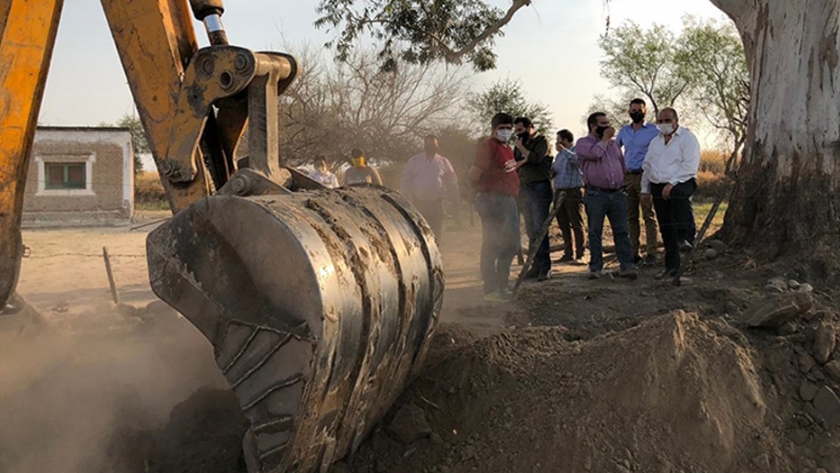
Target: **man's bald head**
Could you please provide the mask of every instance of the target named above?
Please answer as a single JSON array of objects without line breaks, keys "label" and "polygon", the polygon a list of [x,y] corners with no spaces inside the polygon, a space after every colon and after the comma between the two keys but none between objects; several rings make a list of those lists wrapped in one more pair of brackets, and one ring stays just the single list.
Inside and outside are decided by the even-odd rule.
[{"label": "man's bald head", "polygon": [[668,107],[661,109],[659,113],[659,117],[667,118],[671,118],[674,122],[678,121],[678,114],[677,112],[674,108]]}]

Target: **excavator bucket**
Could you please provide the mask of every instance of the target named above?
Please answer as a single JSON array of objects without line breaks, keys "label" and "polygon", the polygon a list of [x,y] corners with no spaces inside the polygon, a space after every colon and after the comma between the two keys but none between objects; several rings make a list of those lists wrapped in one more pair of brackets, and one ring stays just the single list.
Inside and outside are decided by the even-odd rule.
[{"label": "excavator bucket", "polygon": [[236,395],[251,426],[243,443],[250,472],[324,472],[329,465],[357,448],[364,437],[389,409],[424,359],[441,306],[444,281],[440,257],[433,234],[420,214],[399,194],[380,187],[363,186],[334,190],[309,191],[253,197],[213,195],[190,206],[148,236],[147,247],[150,277],[154,292],[190,320],[213,344],[216,361]]}]

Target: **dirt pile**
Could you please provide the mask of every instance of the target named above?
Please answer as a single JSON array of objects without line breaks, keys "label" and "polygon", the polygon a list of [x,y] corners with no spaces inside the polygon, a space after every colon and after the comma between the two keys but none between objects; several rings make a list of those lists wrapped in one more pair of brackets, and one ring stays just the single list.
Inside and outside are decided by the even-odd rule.
[{"label": "dirt pile", "polygon": [[[763,281],[744,281],[739,285],[711,280],[679,291],[652,285],[624,298],[599,286],[571,287],[552,298],[530,298],[529,306],[518,303],[512,320],[521,318],[521,328],[510,328],[484,339],[457,325],[442,325],[435,337],[425,369],[354,455],[329,469],[331,473],[456,473],[460,472],[665,473],[840,473],[840,356],[837,341],[840,313],[829,309],[832,295],[791,281],[762,290]],[[214,388],[197,388],[219,377],[206,344],[184,320],[138,326],[146,332],[83,344],[55,338],[27,340],[27,348],[0,344],[2,359],[19,359],[13,368],[0,366],[0,392],[0,471],[151,473],[245,473],[241,442],[247,426],[233,394],[216,383]],[[528,327],[531,323],[557,326]]]},{"label": "dirt pile", "polygon": [[655,318],[637,327],[584,342],[567,342],[563,328],[540,328],[512,331],[463,347],[452,355],[431,363],[423,376],[404,396],[403,402],[424,409],[435,435],[406,447],[379,430],[349,464],[336,466],[336,471],[456,472],[461,471],[534,472],[608,472],[753,471],[766,453],[769,463],[783,471],[793,466],[782,454],[775,430],[781,427],[768,408],[752,353],[739,333],[724,324],[702,322],[695,316],[679,312]]}]

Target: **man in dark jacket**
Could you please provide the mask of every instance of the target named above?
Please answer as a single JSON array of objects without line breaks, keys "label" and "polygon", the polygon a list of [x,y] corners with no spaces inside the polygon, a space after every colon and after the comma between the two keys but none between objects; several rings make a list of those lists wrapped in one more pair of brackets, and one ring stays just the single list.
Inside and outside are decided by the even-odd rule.
[{"label": "man in dark jacket", "polygon": [[530,247],[538,244],[538,249],[533,266],[525,278],[535,278],[539,281],[544,281],[550,278],[551,274],[550,248],[547,235],[540,243],[535,241],[548,214],[553,197],[551,181],[551,168],[553,159],[551,155],[548,139],[544,136],[537,133],[531,120],[526,117],[519,117],[514,121],[516,137],[514,153],[517,164],[521,187],[519,200],[520,210],[525,217],[526,228],[529,239]]}]

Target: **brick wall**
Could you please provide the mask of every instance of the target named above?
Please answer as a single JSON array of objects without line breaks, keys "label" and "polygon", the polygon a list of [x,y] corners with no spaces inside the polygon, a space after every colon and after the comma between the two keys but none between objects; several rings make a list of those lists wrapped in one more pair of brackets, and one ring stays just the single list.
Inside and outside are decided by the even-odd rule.
[{"label": "brick wall", "polygon": [[[111,220],[123,220],[132,218],[134,205],[133,190],[133,149],[129,130],[121,128],[39,127],[36,132],[28,173],[24,203],[24,222],[45,224],[56,223],[106,223]],[[47,171],[49,163],[85,163],[85,182],[83,188],[73,189],[49,189],[47,185]]]}]

